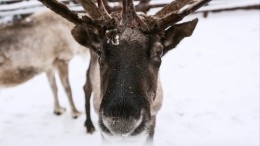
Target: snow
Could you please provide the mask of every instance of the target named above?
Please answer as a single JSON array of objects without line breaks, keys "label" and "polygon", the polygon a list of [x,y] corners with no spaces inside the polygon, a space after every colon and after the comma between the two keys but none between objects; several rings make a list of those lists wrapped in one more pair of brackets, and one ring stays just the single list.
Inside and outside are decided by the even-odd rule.
[{"label": "snow", "polygon": [[[214,14],[207,19],[201,19],[192,37],[182,42],[175,51],[172,51],[164,60],[161,73],[166,98],[165,99],[163,109],[159,115],[162,116],[158,121],[162,127],[158,123],[157,135],[163,134],[165,130],[172,133],[167,136],[159,136],[157,146],[163,141],[163,145],[196,146],[204,146],[208,145],[213,146],[244,146],[248,145],[253,146],[259,146],[259,11],[242,12],[238,12]],[[240,18],[247,18],[246,21]],[[167,118],[167,121],[162,120]]]},{"label": "snow", "polygon": [[[18,2],[11,4],[6,5],[6,4],[4,5],[0,5],[0,10],[3,11],[8,11],[22,8],[31,7],[37,7],[42,6],[42,3],[37,0],[31,0],[29,1],[24,1]],[[61,2],[65,2],[69,0],[67,0],[58,0]]]},{"label": "snow", "polygon": [[21,2],[7,5],[3,5],[1,6],[0,4],[0,10],[3,11],[8,11],[18,9],[22,7],[34,7],[42,5],[39,1],[33,1],[25,2],[27,1],[23,1]]},{"label": "snow", "polygon": [[[207,18],[202,18],[201,15],[197,15],[200,19],[197,27],[192,37],[186,39],[174,50],[170,52],[164,57],[161,69],[161,76],[164,93],[164,101],[163,106],[158,115],[154,142],[154,146],[259,146],[259,29],[259,11],[235,11],[212,14]],[[14,146],[18,144],[21,146],[35,145],[40,146],[47,146],[93,145],[97,146],[101,145],[101,138],[97,123],[97,115],[92,111],[92,118],[97,131],[92,135],[86,134],[83,125],[85,118],[84,114],[76,120],[71,118],[68,102],[63,91],[59,91],[61,104],[67,107],[67,112],[59,117],[52,114],[53,106],[53,98],[45,76],[43,74],[38,76],[26,83],[17,87],[1,90],[0,95],[0,146]],[[88,65],[88,60],[76,57],[70,62],[70,77],[75,103],[80,110],[84,112],[84,94],[82,88],[85,81],[85,72]],[[191,20],[194,15],[187,19]]]},{"label": "snow", "polygon": [[255,5],[260,3],[259,0],[242,0],[244,1],[240,0],[227,0],[229,1],[223,0],[214,0],[209,3],[211,4],[207,6],[200,9],[199,11],[212,10],[222,8],[228,8],[241,7],[246,6]]},{"label": "snow", "polygon": [[[36,12],[37,12],[48,9],[44,6],[38,1],[22,1],[22,2],[6,5],[0,5],[0,16],[3,17],[17,15],[26,14],[30,14]],[[71,10],[83,10],[82,7],[81,7],[77,5],[69,5]]]}]

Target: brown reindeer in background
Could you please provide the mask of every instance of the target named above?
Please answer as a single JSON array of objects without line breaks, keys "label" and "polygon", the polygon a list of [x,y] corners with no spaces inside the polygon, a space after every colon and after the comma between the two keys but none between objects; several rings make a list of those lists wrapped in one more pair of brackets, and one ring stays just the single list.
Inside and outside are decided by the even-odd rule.
[{"label": "brown reindeer in background", "polygon": [[[120,144],[127,141],[132,144],[132,142],[143,143],[150,142],[153,138],[156,119],[156,115],[161,106],[163,97],[159,77],[159,70],[161,63],[161,59],[167,52],[176,47],[183,38],[191,36],[198,21],[198,19],[183,23],[175,24],[178,22],[210,1],[211,0],[199,0],[195,1],[189,0],[178,0],[174,1],[152,16],[148,16],[143,14],[137,14],[132,0],[123,0],[122,11],[109,14],[105,8],[102,0],[97,0],[98,7],[90,0],[78,0],[85,10],[89,13],[90,17],[86,16],[80,17],[62,4],[54,0],[39,0],[51,9],[76,25],[72,31],[75,40],[82,45],[90,48],[92,53],[92,57],[89,69],[87,75],[87,82],[85,86],[87,119],[85,124],[89,133],[93,132],[94,128],[90,116],[90,103],[89,103],[91,92],[94,94],[94,109],[99,115],[99,123],[104,139],[114,143]],[[189,3],[190,6],[186,7]]]},{"label": "brown reindeer in background", "polygon": [[65,20],[56,14],[50,11],[35,14],[21,21],[8,26],[1,27],[0,30],[0,88],[12,87],[25,82],[31,79],[35,76],[43,72],[47,73],[48,80],[54,95],[54,114],[59,115],[65,111],[65,108],[61,107],[58,98],[58,89],[56,84],[55,71],[57,70],[63,86],[68,97],[72,112],[72,117],[76,118],[81,114],[76,108],[73,101],[71,89],[68,77],[68,63],[77,53],[84,54],[88,51],[85,47],[81,47],[73,38],[70,33],[71,29],[73,28],[73,24]]}]

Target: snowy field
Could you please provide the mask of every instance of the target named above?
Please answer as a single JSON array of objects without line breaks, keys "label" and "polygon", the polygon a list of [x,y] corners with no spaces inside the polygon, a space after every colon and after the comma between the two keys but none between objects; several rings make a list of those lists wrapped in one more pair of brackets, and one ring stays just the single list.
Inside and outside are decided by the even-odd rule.
[{"label": "snowy field", "polygon": [[[161,77],[165,96],[163,106],[158,115],[155,137],[155,146],[259,146],[259,11],[237,11],[233,12],[226,12],[214,14],[210,14],[208,19],[203,18],[199,15],[200,21],[192,37],[184,40],[176,49],[165,56],[163,62],[161,69]],[[96,114],[92,111],[92,118],[97,130],[93,135],[86,134],[83,125],[85,118],[85,114],[75,120],[71,118],[70,111],[67,99],[63,91],[60,91],[60,97],[61,104],[67,108],[67,112],[59,117],[52,114],[53,108],[53,97],[47,81],[46,76],[42,74],[36,77],[32,80],[20,86],[13,88],[0,91],[0,146],[77,146],[97,146],[101,145],[101,138],[97,124],[98,119]],[[72,84],[74,99],[78,108],[84,113],[84,96],[82,88],[85,81],[85,71],[88,65],[88,60],[77,57],[70,63],[70,80]]]}]

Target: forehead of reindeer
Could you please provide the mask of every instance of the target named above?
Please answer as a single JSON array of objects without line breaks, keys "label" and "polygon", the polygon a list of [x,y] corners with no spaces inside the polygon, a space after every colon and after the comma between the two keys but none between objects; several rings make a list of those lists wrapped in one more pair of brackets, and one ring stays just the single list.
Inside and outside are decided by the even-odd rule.
[{"label": "forehead of reindeer", "polygon": [[129,42],[134,42],[132,43],[137,42],[143,42],[145,41],[145,37],[144,39],[142,32],[141,34],[140,31],[127,28],[126,28],[122,34],[121,33],[120,40],[121,40]]},{"label": "forehead of reindeer", "polygon": [[[71,11],[63,4],[54,0],[39,0],[44,4],[58,14],[77,25],[84,25],[88,27],[92,27],[96,28],[100,31],[107,30],[116,29],[123,30],[126,28],[140,29],[144,32],[155,32],[164,30],[180,21],[186,16],[192,13],[207,3],[212,0],[176,0],[172,2],[154,15],[150,16],[143,15],[141,16],[136,13],[135,7],[132,0],[122,0],[122,12],[114,15],[109,14],[104,5],[102,0],[97,0],[98,7],[92,0],[77,0],[83,7],[90,16],[86,16],[80,17],[75,13]],[[190,5],[189,7],[185,7],[186,5]]]}]

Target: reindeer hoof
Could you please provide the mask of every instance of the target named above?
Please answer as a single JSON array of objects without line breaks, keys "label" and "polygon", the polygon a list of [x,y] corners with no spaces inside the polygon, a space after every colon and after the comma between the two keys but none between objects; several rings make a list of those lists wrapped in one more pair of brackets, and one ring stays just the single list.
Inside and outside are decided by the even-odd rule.
[{"label": "reindeer hoof", "polygon": [[74,112],[72,112],[72,117],[73,119],[77,119],[82,113],[78,111]]},{"label": "reindeer hoof", "polygon": [[87,127],[86,129],[87,133],[92,134],[96,131],[95,130],[94,126],[90,127]]},{"label": "reindeer hoof", "polygon": [[61,108],[57,108],[54,110],[54,114],[58,116],[63,114],[66,110],[65,108],[59,107]]},{"label": "reindeer hoof", "polygon": [[86,121],[85,123],[86,131],[87,133],[92,134],[95,132],[95,128],[92,123],[91,121]]}]

